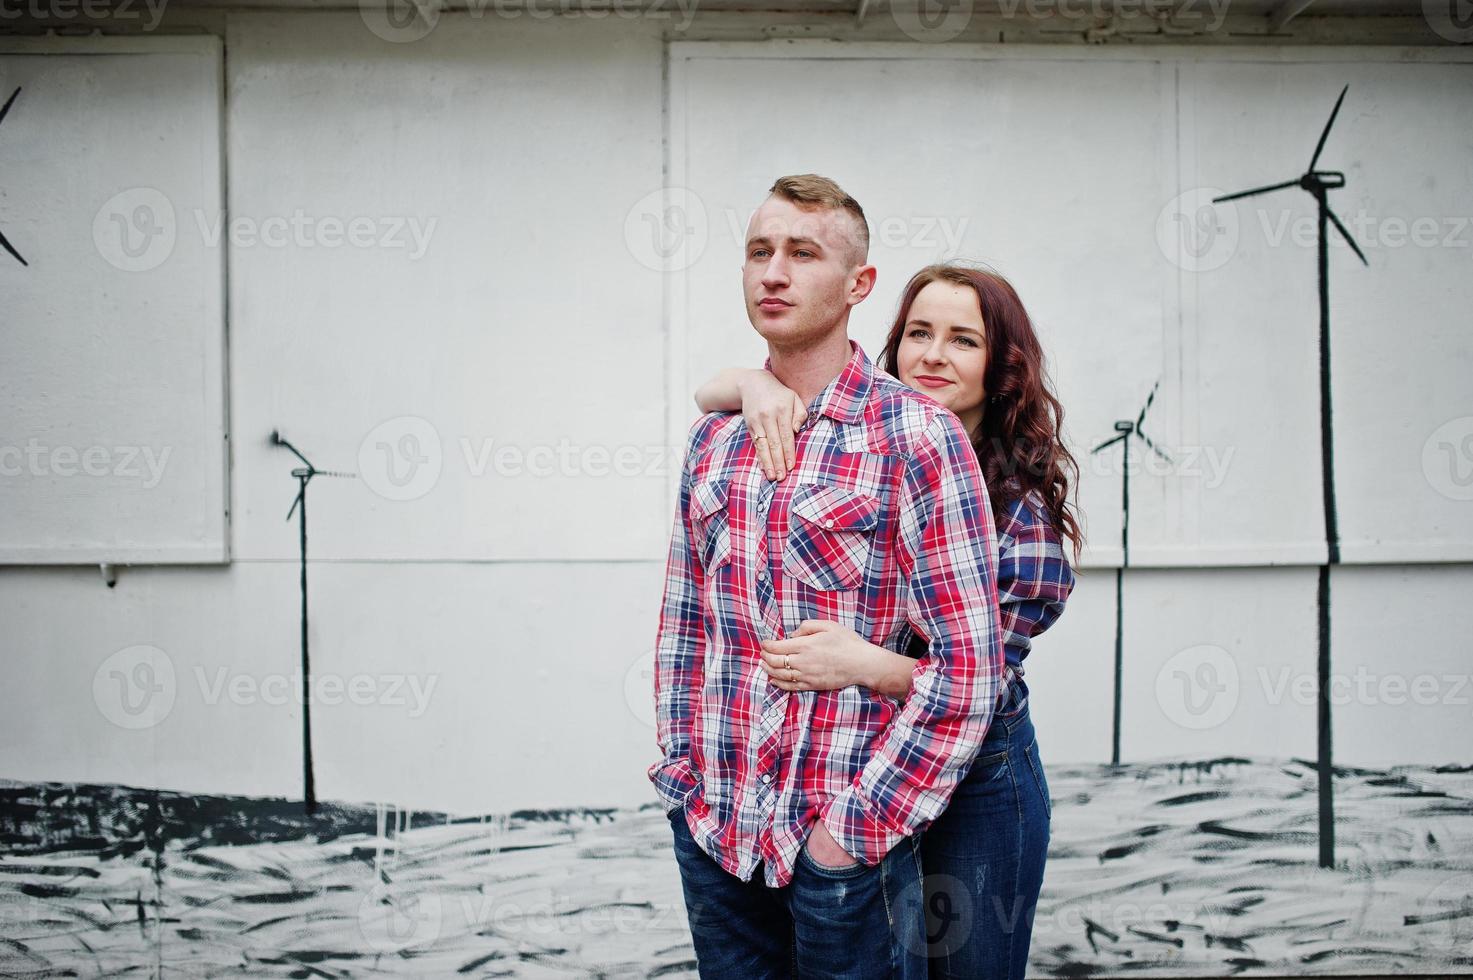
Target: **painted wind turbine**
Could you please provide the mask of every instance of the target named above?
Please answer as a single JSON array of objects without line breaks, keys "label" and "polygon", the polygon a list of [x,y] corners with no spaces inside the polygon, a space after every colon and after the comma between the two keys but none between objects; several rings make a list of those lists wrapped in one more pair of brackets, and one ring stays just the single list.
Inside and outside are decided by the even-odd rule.
[{"label": "painted wind turbine", "polygon": [[306,493],[308,484],[314,476],[355,477],[352,473],[316,469],[291,443],[281,436],[278,430],[272,430],[271,444],[285,446],[306,465],[292,470],[292,475],[299,479],[299,490],[286,519],[289,520],[300,505],[299,530],[301,614],[301,666],[303,726],[303,757],[304,803],[307,814],[316,811],[315,783],[311,731],[311,675],[308,642],[307,541],[306,518]]},{"label": "painted wind turbine", "polygon": [[1153,387],[1135,420],[1121,420],[1116,422],[1114,428],[1118,434],[1094,447],[1091,454],[1097,454],[1118,443],[1122,444],[1122,561],[1117,569],[1115,587],[1116,609],[1112,743],[1112,765],[1120,764],[1121,717],[1123,662],[1123,573],[1129,562],[1129,523],[1130,507],[1129,484],[1129,440],[1136,437],[1151,451],[1169,463],[1171,458],[1143,432],[1143,422],[1155,398],[1159,385],[1159,380]]},{"label": "painted wind turbine", "polygon": [[[26,261],[6,238],[2,231],[0,231],[0,246],[24,266],[29,266]],[[21,91],[21,87],[17,87],[0,109],[0,123],[2,123]]]},{"label": "painted wind turbine", "polygon": [[1328,868],[1334,865],[1333,784],[1330,702],[1330,568],[1341,561],[1335,496],[1331,386],[1328,229],[1332,223],[1364,264],[1369,264],[1362,250],[1328,204],[1328,190],[1345,187],[1344,172],[1315,169],[1348,90],[1347,84],[1338,97],[1305,173],[1292,180],[1214,198],[1216,204],[1294,187],[1302,188],[1316,199],[1318,210],[1319,362],[1319,405],[1321,440],[1321,473],[1327,561],[1319,567],[1318,596],[1318,722],[1319,866]]}]

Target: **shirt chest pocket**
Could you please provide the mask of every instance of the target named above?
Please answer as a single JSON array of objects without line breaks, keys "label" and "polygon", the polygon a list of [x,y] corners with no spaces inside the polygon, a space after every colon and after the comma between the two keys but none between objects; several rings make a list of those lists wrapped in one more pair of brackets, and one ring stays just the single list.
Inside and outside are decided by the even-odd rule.
[{"label": "shirt chest pocket", "polygon": [[791,507],[792,518],[783,563],[785,573],[820,591],[845,591],[859,588],[872,555],[875,533],[879,520],[880,500],[862,492],[827,485],[804,485],[795,491]]},{"label": "shirt chest pocket", "polygon": [[723,479],[699,482],[691,485],[690,514],[692,535],[697,554],[701,557],[702,565],[708,575],[730,561],[732,548],[730,515],[727,506],[729,487],[729,481]]}]

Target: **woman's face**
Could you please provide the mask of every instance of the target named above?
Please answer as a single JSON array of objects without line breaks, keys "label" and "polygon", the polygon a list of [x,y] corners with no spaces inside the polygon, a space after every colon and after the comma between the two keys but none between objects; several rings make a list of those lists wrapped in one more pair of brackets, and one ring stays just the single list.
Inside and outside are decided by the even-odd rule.
[{"label": "woman's face", "polygon": [[985,396],[983,381],[987,364],[986,334],[978,296],[973,288],[944,281],[933,281],[922,288],[911,305],[898,348],[897,365],[903,382],[929,395],[959,417],[970,434],[982,420]]}]

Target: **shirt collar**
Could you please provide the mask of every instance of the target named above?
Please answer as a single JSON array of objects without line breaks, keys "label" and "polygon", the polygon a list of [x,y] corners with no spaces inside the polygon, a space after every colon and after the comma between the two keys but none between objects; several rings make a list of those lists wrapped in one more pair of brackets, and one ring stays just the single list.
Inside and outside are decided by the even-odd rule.
[{"label": "shirt collar", "polygon": [[[851,356],[840,374],[824,388],[809,406],[809,416],[825,415],[839,423],[853,423],[860,421],[865,403],[874,380],[874,366],[860,346],[850,339]],[[770,371],[771,363],[769,358],[763,366]]]}]

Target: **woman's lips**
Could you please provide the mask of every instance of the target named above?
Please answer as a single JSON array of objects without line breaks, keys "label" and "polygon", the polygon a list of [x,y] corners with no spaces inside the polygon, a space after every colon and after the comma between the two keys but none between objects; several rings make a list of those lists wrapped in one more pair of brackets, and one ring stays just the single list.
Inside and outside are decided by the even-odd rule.
[{"label": "woman's lips", "polygon": [[932,376],[916,376],[916,382],[928,388],[940,388],[952,385],[954,382],[944,379]]}]

